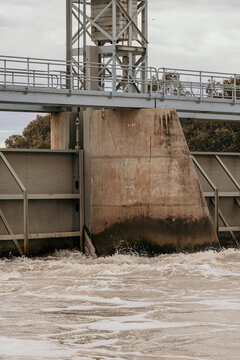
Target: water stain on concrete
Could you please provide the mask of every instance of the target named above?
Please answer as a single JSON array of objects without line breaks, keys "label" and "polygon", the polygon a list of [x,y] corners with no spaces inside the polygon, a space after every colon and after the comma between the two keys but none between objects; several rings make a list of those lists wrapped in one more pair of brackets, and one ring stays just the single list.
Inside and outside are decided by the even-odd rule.
[{"label": "water stain on concrete", "polygon": [[88,112],[84,119],[85,135],[85,165],[86,175],[85,179],[86,189],[86,226],[99,254],[111,254],[117,251],[134,250],[151,254],[185,250],[191,251],[201,248],[216,245],[218,241],[198,179],[176,111],[171,109],[144,109],[131,111],[119,110],[106,110],[104,119],[99,111]]}]

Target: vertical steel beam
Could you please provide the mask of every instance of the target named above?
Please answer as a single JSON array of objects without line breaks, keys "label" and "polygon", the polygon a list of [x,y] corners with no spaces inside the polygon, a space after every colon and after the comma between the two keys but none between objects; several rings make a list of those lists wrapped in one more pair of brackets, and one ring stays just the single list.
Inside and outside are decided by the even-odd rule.
[{"label": "vertical steel beam", "polygon": [[[142,15],[142,30],[143,34],[147,40],[148,38],[148,0],[145,0],[145,6]],[[145,66],[148,67],[148,43],[145,44],[146,49],[145,62]]]},{"label": "vertical steel beam", "polygon": [[[146,93],[148,89],[148,83],[147,85],[148,79],[148,74],[146,70],[148,67],[148,43],[145,44],[146,50],[146,52],[144,61],[142,65],[142,89],[143,93]],[[148,0],[145,0],[145,4],[144,9],[142,13],[142,21],[141,28],[142,32],[146,39],[148,39]]]},{"label": "vertical steel beam", "polygon": [[214,219],[215,227],[217,235],[218,238],[219,232],[219,193],[217,188],[215,188],[215,206]]},{"label": "vertical steel beam", "polygon": [[27,59],[27,87],[29,87],[30,83],[30,62],[28,57]]},{"label": "vertical steel beam", "polygon": [[5,58],[4,60],[4,87],[6,87],[7,83],[7,62]]},{"label": "vertical steel beam", "polygon": [[[84,31],[83,36],[83,61],[85,65],[86,59],[86,54],[87,38],[87,33],[88,32]],[[87,12],[86,5],[86,0],[84,0],[83,3],[83,28],[86,29],[86,23],[87,25],[86,16],[86,10]],[[79,50],[80,52],[80,49]]]},{"label": "vertical steel beam", "polygon": [[72,57],[72,6],[73,0],[66,0],[66,59],[67,61],[71,61]]},{"label": "vertical steel beam", "polygon": [[202,79],[202,73],[200,70],[199,75],[199,79],[200,93],[200,100],[202,100],[203,94]]},{"label": "vertical steel beam", "polygon": [[79,183],[80,203],[80,208],[79,206],[80,212],[80,251],[84,252],[84,240],[83,242],[84,234],[85,214],[84,195],[84,161],[83,150],[81,150],[78,152],[79,160]]},{"label": "vertical steel beam", "polygon": [[24,192],[24,203],[23,208],[24,226],[24,252],[25,256],[27,254],[29,249],[28,236],[28,197],[26,189]]},{"label": "vertical steel beam", "polygon": [[[132,23],[129,27],[128,32],[128,46],[132,46],[133,40],[133,28]],[[132,18],[133,14],[133,7],[132,0],[129,0],[128,3],[128,13],[131,18]],[[128,63],[129,67],[132,67],[133,65],[133,56],[131,51],[129,51],[128,54]],[[131,70],[131,74],[132,76],[132,72]]]},{"label": "vertical steel beam", "polygon": [[117,28],[117,7],[116,2],[117,1],[113,0],[112,7],[112,33],[114,49],[112,56],[112,92],[115,93],[116,91],[116,46]]},{"label": "vertical steel beam", "polygon": [[236,102],[237,98],[237,77],[235,73],[234,75],[234,88],[233,97],[233,101]]},{"label": "vertical steel beam", "polygon": [[72,10],[73,0],[66,0],[66,52],[67,70],[66,68],[67,76],[67,88],[71,89],[71,83],[72,69],[71,65],[72,59],[72,15]]}]

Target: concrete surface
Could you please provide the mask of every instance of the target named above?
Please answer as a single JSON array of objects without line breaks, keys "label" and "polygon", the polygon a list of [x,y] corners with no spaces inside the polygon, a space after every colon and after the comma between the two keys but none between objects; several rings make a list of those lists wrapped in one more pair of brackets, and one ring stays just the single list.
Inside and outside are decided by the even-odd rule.
[{"label": "concrete surface", "polygon": [[77,114],[72,112],[58,112],[60,113],[55,113],[51,114],[50,122],[51,130],[51,149],[54,150],[63,150],[74,149],[76,141],[75,136],[75,122]]},{"label": "concrete surface", "polygon": [[131,250],[151,254],[186,250],[191,251],[218,244],[217,237],[210,218],[209,213],[188,148],[176,111],[169,109],[144,109],[140,110],[102,110],[85,111],[84,116],[85,186],[85,222],[87,230],[92,239],[97,250],[98,254],[111,254],[117,251],[127,251]]}]

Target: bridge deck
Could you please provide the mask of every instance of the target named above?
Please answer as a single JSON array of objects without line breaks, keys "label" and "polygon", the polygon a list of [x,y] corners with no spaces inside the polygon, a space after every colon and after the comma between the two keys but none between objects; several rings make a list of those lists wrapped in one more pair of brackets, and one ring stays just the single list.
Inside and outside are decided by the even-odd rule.
[{"label": "bridge deck", "polygon": [[[127,67],[122,74],[122,69],[109,67],[101,68],[99,64],[70,64],[63,61],[59,61],[13,57],[0,57],[0,111],[12,111],[55,112],[69,110],[75,111],[79,107],[130,108],[160,108],[164,107],[175,108],[178,112],[180,117],[185,118],[217,119],[224,120],[240,120],[240,76],[228,73],[214,73],[190,70],[172,69],[158,69],[151,67],[144,70],[144,76],[147,71],[147,82],[141,71],[133,74],[133,69]],[[99,75],[94,78],[88,74],[97,69]],[[97,87],[97,91],[89,90]],[[116,76],[112,76],[113,72]]]}]

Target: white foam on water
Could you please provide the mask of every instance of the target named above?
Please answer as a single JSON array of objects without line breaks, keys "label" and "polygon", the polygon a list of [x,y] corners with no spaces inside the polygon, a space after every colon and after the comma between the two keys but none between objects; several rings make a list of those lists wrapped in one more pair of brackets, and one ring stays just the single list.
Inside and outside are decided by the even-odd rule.
[{"label": "white foam on water", "polygon": [[[111,298],[104,298],[87,296],[83,295],[84,296],[78,295],[77,299],[81,300],[81,304],[82,305],[76,306],[72,306],[65,308],[49,308],[43,309],[43,311],[48,312],[66,311],[77,310],[82,310],[83,308],[87,309],[98,308],[104,304],[111,306],[111,305],[116,307],[118,308],[122,308],[127,307],[128,309],[133,308],[141,308],[148,307],[155,304],[152,302],[136,301],[128,301],[121,299],[117,297]],[[68,297],[68,299],[76,299],[76,296],[72,296],[74,297]],[[83,302],[88,302],[89,305],[83,304],[82,303]]]},{"label": "white foam on water", "polygon": [[208,277],[212,276],[221,278],[222,277],[240,277],[240,272],[234,272],[230,270],[224,269],[214,268],[212,267],[208,264],[202,264],[204,265],[199,265],[199,270],[204,276],[208,276]]},{"label": "white foam on water", "polygon": [[[240,311],[240,302],[237,302],[236,299],[209,299],[207,300],[201,300],[197,302],[200,304],[205,305],[212,308],[216,310],[224,310],[222,311],[231,310],[236,310]],[[240,317],[240,314],[239,315]]]},{"label": "white foam on water", "polygon": [[148,360],[152,359],[239,360],[240,347],[239,343],[240,251],[230,249],[220,252],[209,251],[192,254],[163,255],[153,258],[148,258],[131,255],[119,255],[93,260],[84,256],[78,252],[61,251],[44,258],[17,258],[9,260],[0,259],[0,359],[9,360],[53,359],[64,360]]},{"label": "white foam on water", "polygon": [[199,324],[191,322],[181,323],[174,323],[157,321],[151,320],[153,321],[146,321],[148,320],[142,321],[132,321],[122,322],[121,318],[116,318],[109,320],[104,320],[98,321],[94,323],[90,323],[88,326],[89,329],[109,331],[120,332],[120,331],[143,330],[163,329],[172,328],[185,328],[194,326],[199,325]]},{"label": "white foam on water", "polygon": [[193,322],[166,322],[147,318],[149,315],[149,313],[141,313],[136,315],[118,316],[114,316],[105,320],[103,317],[97,316],[88,316],[88,322],[72,325],[64,326],[63,324],[62,328],[66,329],[70,329],[72,333],[75,332],[81,331],[98,330],[96,331],[116,332],[138,330],[170,329],[179,328],[188,328],[201,325],[201,323]]},{"label": "white foam on water", "polygon": [[37,357],[56,359],[60,358],[59,356],[63,357],[69,356],[72,352],[61,347],[56,344],[52,343],[48,341],[36,340],[29,340],[17,338],[6,337],[0,336],[0,356],[15,357],[28,357],[32,358]]}]

